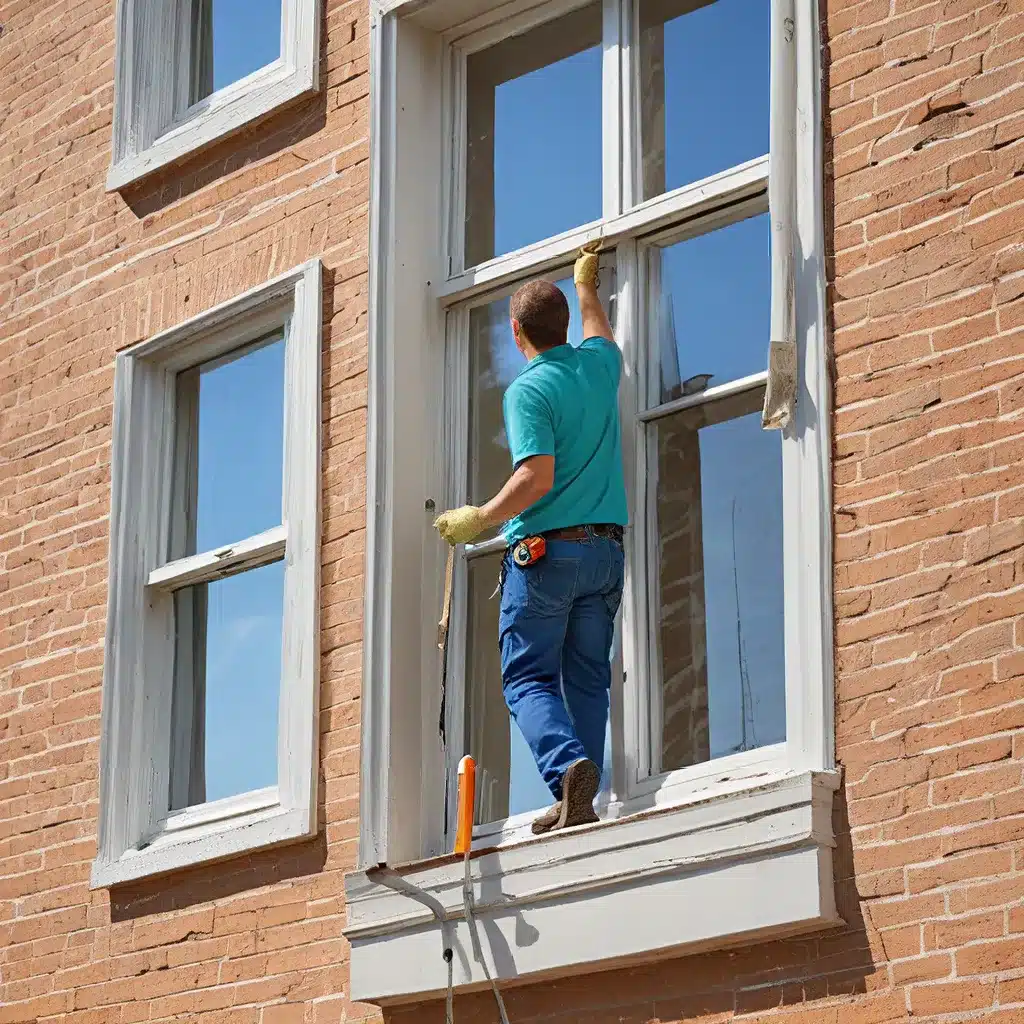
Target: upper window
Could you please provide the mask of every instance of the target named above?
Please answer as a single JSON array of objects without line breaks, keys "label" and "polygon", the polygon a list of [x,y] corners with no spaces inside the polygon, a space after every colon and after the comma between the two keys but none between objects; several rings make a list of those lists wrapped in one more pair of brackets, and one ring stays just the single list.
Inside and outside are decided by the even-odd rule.
[{"label": "upper window", "polygon": [[113,159],[107,188],[118,189],[318,87],[320,0],[121,0],[118,6],[115,77],[115,113]]},{"label": "upper window", "polygon": [[319,391],[320,267],[316,261],[117,356],[111,524],[110,605],[105,655],[100,846],[93,883],[106,885],[314,833],[316,828]]},{"label": "upper window", "polygon": [[[354,997],[400,998],[445,987],[444,969],[425,923],[443,907],[447,945],[470,940],[461,929],[461,895],[470,891],[486,960],[505,978],[724,939],[808,929],[835,919],[831,874],[832,707],[830,449],[825,323],[820,84],[815,6],[778,0],[391,0],[375,17],[371,91],[375,175],[371,205],[370,467],[360,832],[362,865],[401,864],[451,851],[458,760],[471,753],[478,764],[474,857],[466,869],[443,860],[355,876],[348,897]],[[602,245],[600,284],[623,361],[620,407],[629,519],[625,535],[626,583],[613,649],[611,709],[598,809],[605,825],[533,837],[528,822],[552,801],[504,704],[498,652],[496,583],[503,541],[494,535],[455,549],[447,652],[436,649],[448,554],[431,525],[436,510],[490,499],[512,471],[502,414],[502,395],[524,364],[511,335],[508,298],[523,281],[545,276],[574,299],[570,271],[581,244]],[[477,956],[455,952],[456,984],[485,981]],[[662,896],[696,915],[629,915]],[[568,343],[584,341],[574,318]]]}]

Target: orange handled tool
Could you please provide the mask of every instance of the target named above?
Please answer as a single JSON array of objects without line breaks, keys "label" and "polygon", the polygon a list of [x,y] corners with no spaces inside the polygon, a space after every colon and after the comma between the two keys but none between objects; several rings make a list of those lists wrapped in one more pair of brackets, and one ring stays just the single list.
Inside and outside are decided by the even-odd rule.
[{"label": "orange handled tool", "polygon": [[461,855],[468,854],[471,848],[475,798],[475,761],[471,756],[467,755],[461,758],[458,768],[458,816],[454,852]]}]

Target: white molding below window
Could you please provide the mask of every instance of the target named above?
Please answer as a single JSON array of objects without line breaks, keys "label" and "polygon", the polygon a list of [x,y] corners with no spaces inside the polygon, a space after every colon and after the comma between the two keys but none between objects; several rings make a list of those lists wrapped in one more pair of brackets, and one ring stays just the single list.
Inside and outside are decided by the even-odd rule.
[{"label": "white molding below window", "polygon": [[[108,607],[105,644],[100,760],[99,842],[91,879],[92,888],[102,888],[315,835],[318,829],[317,810],[319,735],[319,584],[322,267],[316,258],[118,354],[115,367]],[[281,683],[278,711],[277,785],[173,811],[169,809],[174,639],[173,590],[278,559],[284,562]],[[272,330],[284,333],[284,476],[281,525],[242,542],[168,563],[176,373],[256,342]]]},{"label": "white molding below window", "polygon": [[[470,862],[475,928],[489,972],[500,982],[534,981],[551,972],[561,975],[611,969],[621,965],[841,926],[834,902],[832,804],[839,772],[785,773],[702,796],[678,807],[538,838],[499,850],[481,851]],[[395,869],[401,881],[437,901],[447,917],[444,942],[439,921],[426,907],[383,883],[372,869],[346,877],[347,937],[351,945],[352,1000],[385,1004],[419,999],[443,993],[448,979],[442,949],[447,942],[454,950],[454,985],[461,989],[487,983],[483,966],[474,957],[471,930],[463,912],[463,859],[451,857]]]},{"label": "white molding below window", "polygon": [[233,133],[290,102],[319,90],[321,0],[282,0],[281,56],[276,60],[174,115],[174,102],[181,89],[178,79],[181,72],[174,46],[177,18],[176,3],[151,4],[146,0],[119,0],[117,10],[112,161],[105,184],[108,191],[116,191]]}]

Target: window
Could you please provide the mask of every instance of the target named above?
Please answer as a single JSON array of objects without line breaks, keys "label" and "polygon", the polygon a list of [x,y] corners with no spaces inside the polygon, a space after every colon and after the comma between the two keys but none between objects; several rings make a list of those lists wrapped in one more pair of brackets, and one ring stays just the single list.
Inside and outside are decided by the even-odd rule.
[{"label": "window", "polygon": [[[501,977],[611,963],[660,951],[810,930],[836,921],[831,873],[832,705],[830,450],[825,335],[818,22],[815,4],[788,0],[516,0],[499,6],[483,0],[394,1],[375,20],[371,89],[376,159],[371,225],[371,437],[360,857],[365,871],[350,878],[348,900],[354,999],[398,999],[444,987],[430,912],[408,897],[418,889],[458,916],[462,866],[434,860],[451,850],[455,766],[465,752],[478,760],[478,803],[469,878],[492,972]],[[490,498],[510,472],[500,398],[521,364],[508,324],[508,297],[521,282],[543,274],[571,293],[571,266],[581,243],[602,240],[602,285],[625,368],[620,396],[630,522],[626,535],[626,587],[613,655],[613,694],[598,826],[532,838],[527,823],[550,800],[504,707],[498,669],[495,588],[501,540],[487,537],[457,550],[447,661],[442,666],[435,642],[446,555],[430,524],[437,508]],[[691,908],[663,925],[650,920],[651,896]],[[457,985],[485,979],[469,951],[455,969]],[[401,893],[373,866],[403,864]],[[444,728],[438,736],[442,671],[445,679]],[[389,973],[381,963],[423,965]]]},{"label": "window", "polygon": [[113,160],[106,185],[115,190],[233,131],[295,98],[318,89],[320,0],[138,0],[120,0],[117,13]]},{"label": "window", "polygon": [[111,525],[110,590],[105,660],[101,770],[100,844],[92,884],[102,887],[316,833],[318,710],[318,527],[320,388],[320,263],[315,261],[120,353],[116,363]]}]

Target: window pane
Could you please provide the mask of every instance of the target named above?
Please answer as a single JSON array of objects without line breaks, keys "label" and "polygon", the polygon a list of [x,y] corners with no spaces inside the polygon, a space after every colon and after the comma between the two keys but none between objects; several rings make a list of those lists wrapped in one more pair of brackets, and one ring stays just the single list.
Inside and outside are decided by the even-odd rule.
[{"label": "window pane", "polygon": [[176,491],[171,558],[205,551],[247,538],[282,522],[283,420],[284,383],[284,341],[279,334],[264,344],[243,350],[241,355],[211,362],[178,375],[178,445]]},{"label": "window pane", "polygon": [[279,58],[281,51],[281,0],[192,0],[191,14],[192,56],[190,100],[194,103],[244,77]]},{"label": "window pane", "polygon": [[661,672],[661,767],[664,772],[785,739],[785,705],[783,614],[781,435],[761,429],[759,412],[764,390],[757,388],[740,396],[691,409],[655,421],[650,427],[649,472],[651,476],[657,565],[653,567],[654,622]]},{"label": "window pane", "polygon": [[[494,496],[506,481],[512,469],[504,427],[502,401],[505,390],[527,362],[516,346],[509,320],[510,296],[470,310],[469,342],[470,346],[470,401],[469,502],[480,505]],[[567,297],[570,313],[568,342],[576,347],[584,341],[578,301],[572,279],[566,278],[554,282]],[[610,319],[614,322],[614,252],[603,254],[599,288]]]},{"label": "window pane", "polygon": [[601,217],[602,196],[601,110],[602,102],[601,4],[595,3],[468,56],[466,69],[467,109],[467,155],[465,263],[470,266]]},{"label": "window pane", "polygon": [[643,162],[643,198],[649,198],[769,153],[769,111],[770,3],[766,0],[640,0],[640,113]]},{"label": "window pane", "polygon": [[272,786],[277,783],[278,711],[280,693],[284,566],[282,561],[210,583],[187,587],[175,593],[176,655],[172,719],[171,810]]},{"label": "window pane", "polygon": [[770,283],[769,218],[766,213],[650,253],[651,295],[658,295],[660,278],[660,304],[657,314],[657,345],[660,370],[660,402],[765,370],[770,328]]}]

